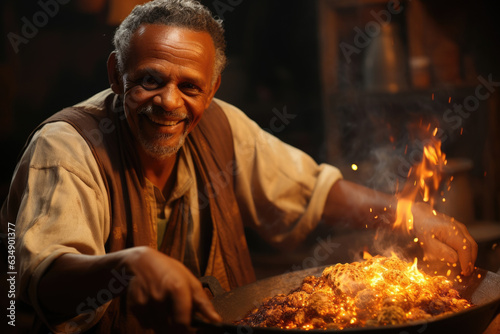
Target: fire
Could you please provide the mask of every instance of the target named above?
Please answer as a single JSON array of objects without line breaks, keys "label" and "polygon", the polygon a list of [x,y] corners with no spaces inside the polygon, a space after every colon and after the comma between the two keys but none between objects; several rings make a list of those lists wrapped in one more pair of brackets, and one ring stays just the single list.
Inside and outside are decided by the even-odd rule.
[{"label": "fire", "polygon": [[287,295],[281,294],[265,300],[259,308],[252,311],[237,324],[262,327],[277,327],[285,329],[339,329],[400,324],[426,319],[459,311],[472,306],[467,300],[461,299],[458,292],[452,288],[452,283],[446,276],[431,276],[419,270],[416,259],[412,262],[403,261],[394,254],[390,257],[372,256],[366,253],[367,260],[348,264],[338,264],[324,269],[321,277],[306,276],[299,288],[293,290]]},{"label": "fire", "polygon": [[398,201],[396,211],[396,219],[394,224],[394,228],[402,228],[409,232],[413,229],[413,223],[412,206],[415,201],[418,194],[420,194],[423,201],[429,203],[431,207],[434,207],[435,195],[440,186],[442,178],[442,171],[447,162],[446,156],[441,150],[441,141],[436,137],[438,128],[434,128],[431,138],[423,148],[423,156],[421,162],[417,165],[410,169],[408,179],[402,191],[397,195]]}]

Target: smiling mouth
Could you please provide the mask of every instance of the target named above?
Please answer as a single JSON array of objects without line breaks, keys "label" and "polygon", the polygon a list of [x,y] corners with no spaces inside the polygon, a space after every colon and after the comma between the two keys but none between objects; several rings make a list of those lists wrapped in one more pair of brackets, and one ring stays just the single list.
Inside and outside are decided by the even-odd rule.
[{"label": "smiling mouth", "polygon": [[145,115],[151,122],[157,125],[162,126],[174,126],[183,122],[187,119],[184,118],[182,119],[166,120],[151,114],[147,115]]}]

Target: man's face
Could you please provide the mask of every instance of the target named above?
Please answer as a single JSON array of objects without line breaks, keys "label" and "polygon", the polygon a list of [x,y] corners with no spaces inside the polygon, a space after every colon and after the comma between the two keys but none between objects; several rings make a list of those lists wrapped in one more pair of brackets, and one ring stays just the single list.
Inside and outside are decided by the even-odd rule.
[{"label": "man's face", "polygon": [[125,114],[132,133],[146,154],[158,160],[174,155],[182,145],[187,134],[196,126],[212,99],[219,84],[214,84],[214,72],[215,50],[211,36],[205,32],[198,32],[184,28],[161,25],[142,25],[134,34],[131,40],[130,48],[122,77],[123,83]]}]

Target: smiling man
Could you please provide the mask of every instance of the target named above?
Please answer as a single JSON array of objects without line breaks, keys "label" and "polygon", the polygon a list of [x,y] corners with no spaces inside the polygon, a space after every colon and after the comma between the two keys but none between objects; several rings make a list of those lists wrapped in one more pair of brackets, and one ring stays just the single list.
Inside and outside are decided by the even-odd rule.
[{"label": "smiling man", "polygon": [[203,31],[195,31],[179,27],[152,24],[140,26],[131,38],[126,63],[116,53],[112,53],[108,62],[108,69],[112,88],[115,93],[123,96],[125,113],[128,125],[137,142],[136,146],[144,169],[145,176],[164,192],[176,160],[176,153],[183,145],[186,137],[199,122],[204,112],[209,106],[220,84],[220,73],[216,72],[215,63],[215,48],[210,34]]},{"label": "smiling man", "polygon": [[[75,332],[86,330],[103,333],[183,332],[190,329],[193,313],[215,323],[220,320],[196,277],[214,275],[227,290],[255,280],[244,233],[244,225],[255,229],[269,242],[279,247],[296,245],[323,220],[332,224],[347,219],[354,225],[375,226],[374,215],[386,215],[386,221],[393,221],[398,199],[342,180],[338,169],[325,164],[319,165],[304,153],[284,143],[262,130],[239,109],[215,98],[225,61],[223,29],[206,8],[193,0],[156,0],[135,8],[119,27],[114,38],[115,50],[108,59],[108,73],[111,88],[83,102],[54,114],[35,130],[15,171],[8,199],[2,207],[1,222],[2,231],[15,222],[17,253],[19,257],[19,295],[36,310],[38,331]],[[434,214],[426,204],[414,205],[414,236],[420,239],[428,255],[460,263],[464,275],[472,272],[478,248],[463,225],[443,215]]]},{"label": "smiling man", "polygon": [[[115,93],[124,95],[126,117],[133,134],[141,144],[141,151],[150,156],[155,161],[161,161],[175,154],[183,144],[186,136],[198,123],[203,113],[208,107],[220,83],[220,77],[215,75],[214,61],[215,57],[215,49],[209,33],[193,31],[181,28],[156,25],[144,25],[139,28],[132,38],[127,63],[122,75],[117,70],[116,52],[111,55],[109,63],[110,76],[113,80],[112,86]],[[211,80],[216,76],[216,84]]]}]

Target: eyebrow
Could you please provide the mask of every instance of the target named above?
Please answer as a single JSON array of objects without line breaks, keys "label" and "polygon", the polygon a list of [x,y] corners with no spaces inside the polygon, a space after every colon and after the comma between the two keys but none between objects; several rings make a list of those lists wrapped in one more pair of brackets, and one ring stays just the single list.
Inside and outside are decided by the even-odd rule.
[{"label": "eyebrow", "polygon": [[142,77],[146,75],[157,76],[159,77],[164,75],[161,72],[155,69],[148,67],[146,68],[142,68],[138,69],[133,72],[132,73],[134,77]]},{"label": "eyebrow", "polygon": [[[140,68],[133,72],[133,75],[134,79],[135,79],[149,75],[162,78],[165,77],[164,73],[158,70],[151,67],[146,67],[144,68]],[[196,75],[186,74],[186,70],[181,70],[181,77],[186,81],[188,81],[200,87],[201,89],[202,85],[203,87],[204,81],[200,76]]]}]

